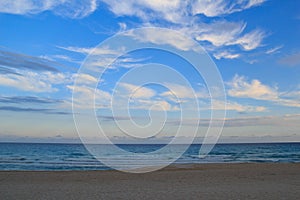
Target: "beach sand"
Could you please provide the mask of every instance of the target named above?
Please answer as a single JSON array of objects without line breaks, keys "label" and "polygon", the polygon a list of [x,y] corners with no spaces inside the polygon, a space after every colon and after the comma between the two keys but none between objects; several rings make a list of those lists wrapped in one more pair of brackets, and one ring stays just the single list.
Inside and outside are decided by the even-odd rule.
[{"label": "beach sand", "polygon": [[0,200],[13,199],[53,199],[57,200],[62,199],[300,199],[300,164],[295,164],[271,163],[269,164],[208,164],[186,165],[174,165],[159,171],[143,174],[132,174],[113,171],[61,171],[57,172],[51,171],[44,172],[20,171],[0,171]]}]

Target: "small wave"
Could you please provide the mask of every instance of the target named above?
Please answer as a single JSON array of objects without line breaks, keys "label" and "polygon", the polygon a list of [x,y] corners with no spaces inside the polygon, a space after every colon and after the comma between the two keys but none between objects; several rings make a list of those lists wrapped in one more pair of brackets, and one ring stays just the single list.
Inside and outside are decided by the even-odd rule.
[{"label": "small wave", "polygon": [[87,154],[82,153],[78,152],[74,152],[76,153],[71,153],[70,156],[86,156]]}]

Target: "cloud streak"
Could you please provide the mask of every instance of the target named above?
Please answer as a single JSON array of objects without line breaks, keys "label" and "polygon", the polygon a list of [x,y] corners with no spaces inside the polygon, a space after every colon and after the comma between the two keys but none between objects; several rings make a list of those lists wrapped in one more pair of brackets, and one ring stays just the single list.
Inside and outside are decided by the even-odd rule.
[{"label": "cloud streak", "polygon": [[63,100],[47,98],[44,98],[32,96],[9,96],[11,97],[5,96],[0,96],[0,103],[2,103],[9,104],[7,103],[14,104],[23,104],[27,103],[42,104],[52,104],[61,103],[65,102]]},{"label": "cloud streak", "polygon": [[66,115],[72,114],[73,113],[61,111],[57,111],[54,109],[37,108],[26,108],[10,106],[0,106],[0,110],[3,111],[18,112],[22,112],[29,113],[27,112],[36,113],[49,114]]},{"label": "cloud streak", "polygon": [[203,0],[199,1],[195,1],[192,7],[192,11],[193,15],[202,14],[208,17],[214,17],[222,15],[227,15],[235,12],[239,12],[243,10],[249,9],[249,8],[261,5],[266,0],[242,0],[238,1],[222,0],[217,0],[213,1],[207,0]]},{"label": "cloud streak", "polygon": [[22,74],[17,73],[15,70],[11,69],[10,69],[3,67],[0,66],[0,74],[9,74],[20,75]]},{"label": "cloud streak", "polygon": [[[286,127],[293,126],[299,127],[300,125],[299,126],[300,115],[298,114],[293,114],[293,115],[271,116],[260,116],[246,117],[226,118],[224,119],[225,123],[224,126],[227,127],[234,127],[255,126],[282,126]],[[218,126],[222,125],[223,119],[214,119],[211,123],[211,119],[207,118],[201,118],[199,119],[186,119],[182,121],[175,119],[171,119],[166,122],[169,125],[174,125],[176,126],[180,124],[180,123],[185,126],[192,126],[207,127],[212,123],[212,126]],[[127,116],[98,116],[98,118],[104,121],[113,121],[118,120],[129,121],[133,119],[135,119]],[[138,119],[148,120],[147,119],[146,117],[138,117]]]},{"label": "cloud streak", "polygon": [[[248,117],[226,118],[224,119],[225,121],[224,127],[235,127],[254,126],[282,126],[287,127],[291,126],[295,127],[299,127],[300,114],[295,114],[293,115],[271,116],[260,116]],[[211,123],[211,119],[204,118],[202,119],[186,119],[182,125],[189,126],[193,126],[197,125],[207,127]],[[218,126],[222,125],[222,123],[223,119],[213,119],[212,124],[212,126]],[[169,122],[168,123],[168,124],[173,125],[177,125],[181,122],[180,121],[174,120]]]},{"label": "cloud streak", "polygon": [[57,68],[61,65],[60,64],[49,60],[38,57],[31,56],[23,54],[16,53],[0,50],[0,65],[2,70],[1,71],[13,72],[13,69],[24,70],[24,69],[38,71],[45,71],[58,72]]},{"label": "cloud streak", "polygon": [[96,10],[98,5],[97,0],[83,0],[79,1],[75,0],[49,0],[45,1],[25,0],[15,0],[13,1],[0,1],[0,12],[5,13],[21,15],[32,15],[41,13],[46,11],[50,11],[57,15],[64,17],[73,18],[83,18],[91,14]]},{"label": "cloud streak", "polygon": [[58,91],[58,88],[54,87],[54,85],[57,85],[70,82],[72,80],[65,74],[61,73],[45,72],[39,73],[32,71],[19,71],[22,76],[15,74],[0,74],[0,85],[18,89],[19,90],[24,91],[28,91],[36,93],[43,92],[49,93]]}]

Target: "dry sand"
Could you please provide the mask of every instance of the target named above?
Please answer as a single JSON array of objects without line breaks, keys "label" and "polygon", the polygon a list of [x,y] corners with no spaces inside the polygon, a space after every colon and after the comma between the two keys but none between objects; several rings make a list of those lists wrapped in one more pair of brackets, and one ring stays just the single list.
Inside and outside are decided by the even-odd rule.
[{"label": "dry sand", "polygon": [[99,171],[35,172],[0,171],[0,199],[53,199],[57,200],[62,199],[300,199],[300,164],[200,164],[198,165],[182,165],[174,166],[155,172],[143,174],[131,174],[114,171]]}]

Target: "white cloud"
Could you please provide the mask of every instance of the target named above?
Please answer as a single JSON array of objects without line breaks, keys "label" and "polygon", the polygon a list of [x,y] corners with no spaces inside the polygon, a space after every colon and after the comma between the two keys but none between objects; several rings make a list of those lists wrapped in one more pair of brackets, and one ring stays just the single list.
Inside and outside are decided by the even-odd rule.
[{"label": "white cloud", "polygon": [[172,46],[178,49],[186,51],[195,48],[197,48],[196,44],[179,33],[177,34],[173,34],[173,32],[169,30],[165,29],[161,29],[161,30],[158,35],[156,29],[153,29],[149,28],[151,29],[147,29],[136,31],[131,31],[127,34],[129,35],[140,41],[149,42],[155,44],[167,44]]},{"label": "white cloud", "polygon": [[[188,110],[194,110],[198,108],[195,107],[195,101],[198,101],[200,110],[224,110],[224,102],[214,99],[214,107],[212,107],[211,100],[210,96],[207,90],[203,88],[196,90],[193,88],[189,88],[185,86],[173,83],[163,83],[164,87],[168,88],[170,90],[160,93],[150,88],[145,87],[141,87],[131,84],[125,83],[121,83],[115,91],[117,95],[115,97],[120,106],[118,107],[124,107],[124,103],[130,102],[131,106],[130,109],[149,109],[151,106],[156,105],[154,109],[158,110],[162,109],[170,111],[175,111],[179,110],[178,104]],[[239,112],[263,112],[267,110],[264,106],[260,106],[242,105],[236,102],[230,101],[226,101],[226,109]]]},{"label": "white cloud", "polygon": [[141,0],[137,1],[131,0],[124,1],[118,0],[103,0],[109,7],[112,12],[118,16],[128,15],[126,16],[136,16],[140,18],[145,21],[149,21],[152,19],[164,19],[168,21],[175,22],[181,20],[184,10],[186,6],[184,1],[176,0],[163,0],[165,1],[154,0],[150,1],[146,0]]},{"label": "white cloud", "polygon": [[[228,22],[224,20],[215,22],[210,24],[200,23],[197,14],[203,14],[209,17],[213,17],[225,15],[251,8],[262,4],[266,0],[243,0],[235,1],[217,0],[213,1],[209,0],[193,1],[167,0],[161,1],[155,0],[151,1],[145,0],[136,1],[132,0],[123,1],[119,0],[101,0],[106,3],[111,11],[118,16],[135,16],[139,18],[146,24],[152,24],[159,27],[162,20],[168,23],[164,27],[170,27],[176,30],[184,31],[184,33],[189,33],[199,41],[208,41],[217,48],[230,45],[240,45],[246,51],[252,50],[260,47],[265,35],[264,31],[258,29],[247,33],[243,33],[246,25],[245,23]],[[27,0],[17,0],[13,1],[0,1],[0,12],[23,15],[40,13],[46,11],[50,11],[61,16],[73,18],[82,18],[87,16],[94,12],[98,6],[98,0],[85,0],[81,1],[75,0],[49,0],[45,1]],[[166,34],[157,34],[149,32],[144,34],[140,37],[146,36],[144,39],[157,43],[170,44],[182,50],[186,50],[192,48],[188,41],[178,37]],[[88,54],[91,52],[91,48],[77,49],[70,47],[67,50]],[[127,28],[125,23],[119,22],[121,32]],[[97,49],[101,54],[106,53],[113,53]],[[231,59],[231,57],[222,57]]]},{"label": "white cloud", "polygon": [[[165,1],[148,1],[144,0],[140,1],[128,0],[130,1],[105,0],[104,1],[112,12],[118,16],[135,16],[141,19],[147,26],[161,26],[161,21],[163,21],[164,27],[168,27],[186,34],[201,42],[208,41],[218,49],[218,48],[231,45],[237,45],[241,46],[243,50],[248,51],[260,47],[263,40],[266,35],[264,31],[258,29],[244,33],[246,23],[238,22],[231,22],[224,20],[215,20],[211,23],[206,23],[199,21],[197,14],[203,14],[209,17],[214,17],[232,13],[258,6],[265,2],[265,0],[245,0],[233,1],[219,0],[213,1],[209,0],[195,1],[190,2],[177,0],[173,1],[169,0]],[[150,41],[157,43],[170,44],[178,49],[187,50],[192,47],[180,38],[173,37],[169,34],[157,34],[151,31],[148,33],[144,33],[140,38],[141,40]]]},{"label": "white cloud", "polygon": [[46,72],[36,73],[38,72],[21,71],[23,72],[19,72],[23,75],[9,74],[0,74],[0,85],[15,88],[23,91],[38,92],[54,92],[58,91],[58,89],[52,86],[56,85],[71,81],[70,80],[66,75],[61,73]]},{"label": "white cloud", "polygon": [[266,51],[266,54],[273,54],[278,52],[283,46],[281,45],[282,46],[278,46],[270,49]]},{"label": "white cloud", "polygon": [[126,109],[126,108],[134,110],[136,109],[141,110],[167,111],[177,111],[178,109],[177,105],[171,105],[173,104],[167,101],[170,100],[166,98],[159,95],[157,91],[153,89],[146,86],[141,86],[123,82],[118,84],[114,91],[112,98],[112,105],[116,109]]},{"label": "white cloud", "polygon": [[0,1],[0,12],[5,13],[24,15],[28,15],[41,13],[45,11],[52,11],[54,14],[66,17],[73,18],[82,18],[87,16],[94,12],[97,8],[97,0],[84,0],[80,1],[74,0],[48,0],[44,1],[28,0],[15,0],[11,1]]},{"label": "white cloud", "polygon": [[248,0],[248,1],[245,7],[246,9],[250,8],[254,6],[258,6],[265,2],[267,0]]},{"label": "white cloud", "polygon": [[286,99],[282,98],[278,100],[277,103],[284,106],[293,107],[300,107],[300,99],[295,99],[297,100],[293,99]]},{"label": "white cloud", "polygon": [[227,4],[225,1],[221,0],[217,0],[213,3],[209,0],[203,0],[201,1],[195,1],[192,8],[192,12],[194,15],[199,14],[203,14],[209,17],[212,17],[224,14],[230,12],[230,8],[226,9]]},{"label": "white cloud", "polygon": [[279,92],[277,87],[271,87],[262,83],[262,82],[256,79],[249,81],[243,76],[241,76],[235,75],[233,79],[229,82],[226,84],[229,86],[228,95],[233,97],[244,98],[250,98],[258,100],[263,100],[272,102],[283,106],[296,107],[300,107],[299,90],[298,88],[297,90],[290,92]]},{"label": "white cloud", "polygon": [[193,1],[167,0],[162,1],[158,0],[154,0],[150,1],[146,0],[141,0],[137,1],[131,0],[124,1],[118,0],[101,0],[108,5],[111,11],[118,16],[124,16],[122,15],[132,16],[136,16],[147,22],[152,21],[159,19],[163,19],[170,22],[175,23],[188,23],[189,19],[189,16],[191,16],[199,14],[203,14],[209,17],[213,17],[240,11],[262,4],[266,0],[241,0],[237,1],[217,0],[213,1],[209,0]]},{"label": "white cloud", "polygon": [[129,68],[136,67],[142,65],[141,62],[142,62],[148,59],[148,57],[142,58],[135,58],[125,54],[125,48],[121,47],[120,49],[113,49],[107,46],[105,47],[77,47],[73,46],[67,47],[61,47],[59,46],[58,48],[69,51],[85,55],[91,55],[88,60],[85,60],[84,66],[93,71],[101,71],[106,67],[110,68],[111,69],[115,69],[120,67],[123,68]]},{"label": "white cloud", "polygon": [[[263,112],[267,110],[266,107],[262,106],[256,106],[246,105],[242,105],[236,102],[234,102],[228,101],[226,105],[226,110],[233,110],[239,112]],[[212,109],[218,109],[216,108],[218,107],[214,108]]]},{"label": "white cloud", "polygon": [[120,23],[122,22],[118,23],[120,28],[120,31],[125,31],[127,28],[127,24],[125,23]]},{"label": "white cloud", "polygon": [[94,97],[95,99],[95,107],[98,108],[108,108],[111,100],[111,94],[108,92],[92,87],[90,87],[86,85],[82,85],[78,84],[79,85],[67,85],[66,87],[72,91],[73,92],[73,107],[79,108],[82,109],[94,109]]},{"label": "white cloud", "polygon": [[[67,88],[75,92],[73,99],[73,106],[80,109],[94,109],[94,97],[95,99],[95,106],[97,109],[102,108],[110,108],[114,105],[114,109],[126,110],[126,108],[131,109],[147,110],[151,109],[157,111],[163,111],[161,110],[169,111],[174,110],[177,108],[166,101],[161,99],[156,99],[152,98],[156,95],[156,91],[146,87],[140,87],[132,84],[126,83],[120,83],[118,88],[116,88],[115,93],[108,92],[97,88],[95,89],[83,83],[84,84],[72,85],[67,85]],[[115,94],[115,97],[111,96]]]},{"label": "white cloud", "polygon": [[235,59],[241,56],[239,55],[241,54],[233,53],[232,53],[228,51],[223,51],[215,53],[213,55],[215,58],[219,60],[223,58],[228,59]]},{"label": "white cloud", "polygon": [[297,99],[299,99],[300,102],[300,86],[298,86],[298,88],[296,90],[287,92],[280,94],[288,98]]},{"label": "white cloud", "polygon": [[[224,102],[216,99],[211,99],[210,95],[206,88],[203,88],[196,90],[193,88],[189,88],[185,86],[172,83],[164,83],[165,84],[163,85],[171,90],[161,93],[160,95],[163,99],[171,101],[175,103],[184,103],[188,106],[191,100],[196,98],[199,104],[199,109],[202,110],[224,110]],[[231,110],[239,112],[261,112],[266,111],[266,107],[260,106],[242,105],[236,102],[231,101],[227,101],[225,104],[226,106],[226,110]],[[197,108],[193,107],[189,106],[185,107],[193,110]],[[213,100],[213,106],[212,108],[211,100]]]},{"label": "white cloud", "polygon": [[262,41],[266,35],[264,31],[257,29],[255,30],[250,32],[237,39],[236,41],[231,42],[231,44],[237,44],[242,46],[244,50],[248,51],[251,50],[255,49],[260,46],[261,46]]},{"label": "white cloud", "polygon": [[261,100],[276,100],[278,99],[278,95],[277,88],[273,88],[266,85],[262,84],[259,80],[255,79],[250,82],[248,82],[246,78],[242,76],[235,75],[233,79],[228,84],[230,88],[228,91],[228,94],[233,97],[250,98]]},{"label": "white cloud", "polygon": [[76,78],[76,84],[85,85],[96,85],[96,84],[98,81],[98,79],[91,75],[87,74],[86,74],[80,73],[82,74],[74,74],[73,77],[74,81]]},{"label": "white cloud", "polygon": [[196,40],[201,41],[208,41],[216,47],[220,47],[234,45],[238,45],[242,47],[246,51],[252,50],[260,47],[262,42],[266,35],[264,31],[257,29],[247,33],[243,34],[246,27],[246,23],[238,22],[229,22],[224,20],[222,21],[217,21],[210,24],[200,24],[196,25],[188,31],[194,35]]},{"label": "white cloud", "polygon": [[111,49],[108,47],[79,47],[71,46],[67,47],[57,46],[58,48],[73,52],[74,52],[86,55],[90,54],[97,55],[118,55],[124,51],[124,49],[114,50],[116,49]]},{"label": "white cloud", "polygon": [[201,88],[201,90],[196,90],[187,86],[181,85],[174,83],[165,83],[163,84],[166,88],[170,89],[169,90],[160,94],[161,97],[165,98],[174,102],[180,102],[188,100],[186,99],[205,98],[210,98],[210,96],[206,88]]},{"label": "white cloud", "polygon": [[[244,105],[237,103],[239,102],[230,101],[226,101],[224,104],[224,101],[214,100],[213,105],[209,102],[205,101],[201,101],[199,106],[200,108],[200,110],[223,110],[225,109],[227,111],[235,111],[243,113],[244,112],[263,112],[267,111],[267,108],[263,106]],[[225,103],[225,108],[224,106]]]},{"label": "white cloud", "polygon": [[65,55],[55,54],[57,55],[46,55],[40,56],[40,58],[45,59],[52,61],[57,61],[57,60],[70,62],[71,63],[81,64],[81,61],[74,59],[72,57]]},{"label": "white cloud", "polygon": [[160,100],[156,99],[157,100],[151,99],[152,100],[142,99],[135,99],[135,101],[131,102],[130,109],[151,110],[149,109],[156,111],[177,111],[180,109],[176,106],[173,106],[168,102],[164,100]]},{"label": "white cloud", "polygon": [[147,99],[155,96],[156,94],[155,90],[145,87],[135,85],[127,83],[119,83],[118,88],[117,87],[115,93],[120,93],[121,95],[126,97],[128,98],[132,98],[137,99],[135,98],[142,99]]},{"label": "white cloud", "polygon": [[300,107],[300,87],[298,86],[297,88],[291,91],[285,92],[280,92],[279,95],[281,97],[278,101],[278,103],[282,105],[296,107]]},{"label": "white cloud", "polygon": [[202,0],[200,1],[194,1],[193,5],[192,6],[192,12],[194,15],[199,14],[203,14],[209,17],[213,17],[221,15],[229,14],[251,8],[252,7],[257,6],[266,1],[264,0],[241,0],[237,1],[219,0],[213,0],[215,1],[209,0]]},{"label": "white cloud", "polygon": [[224,21],[223,19],[223,21],[219,21],[209,24],[204,24],[195,26],[195,30],[196,40],[201,41],[208,41],[213,44],[213,45],[218,47],[226,45],[231,45],[240,35],[244,30],[247,24],[243,23],[239,22],[240,23]]}]

